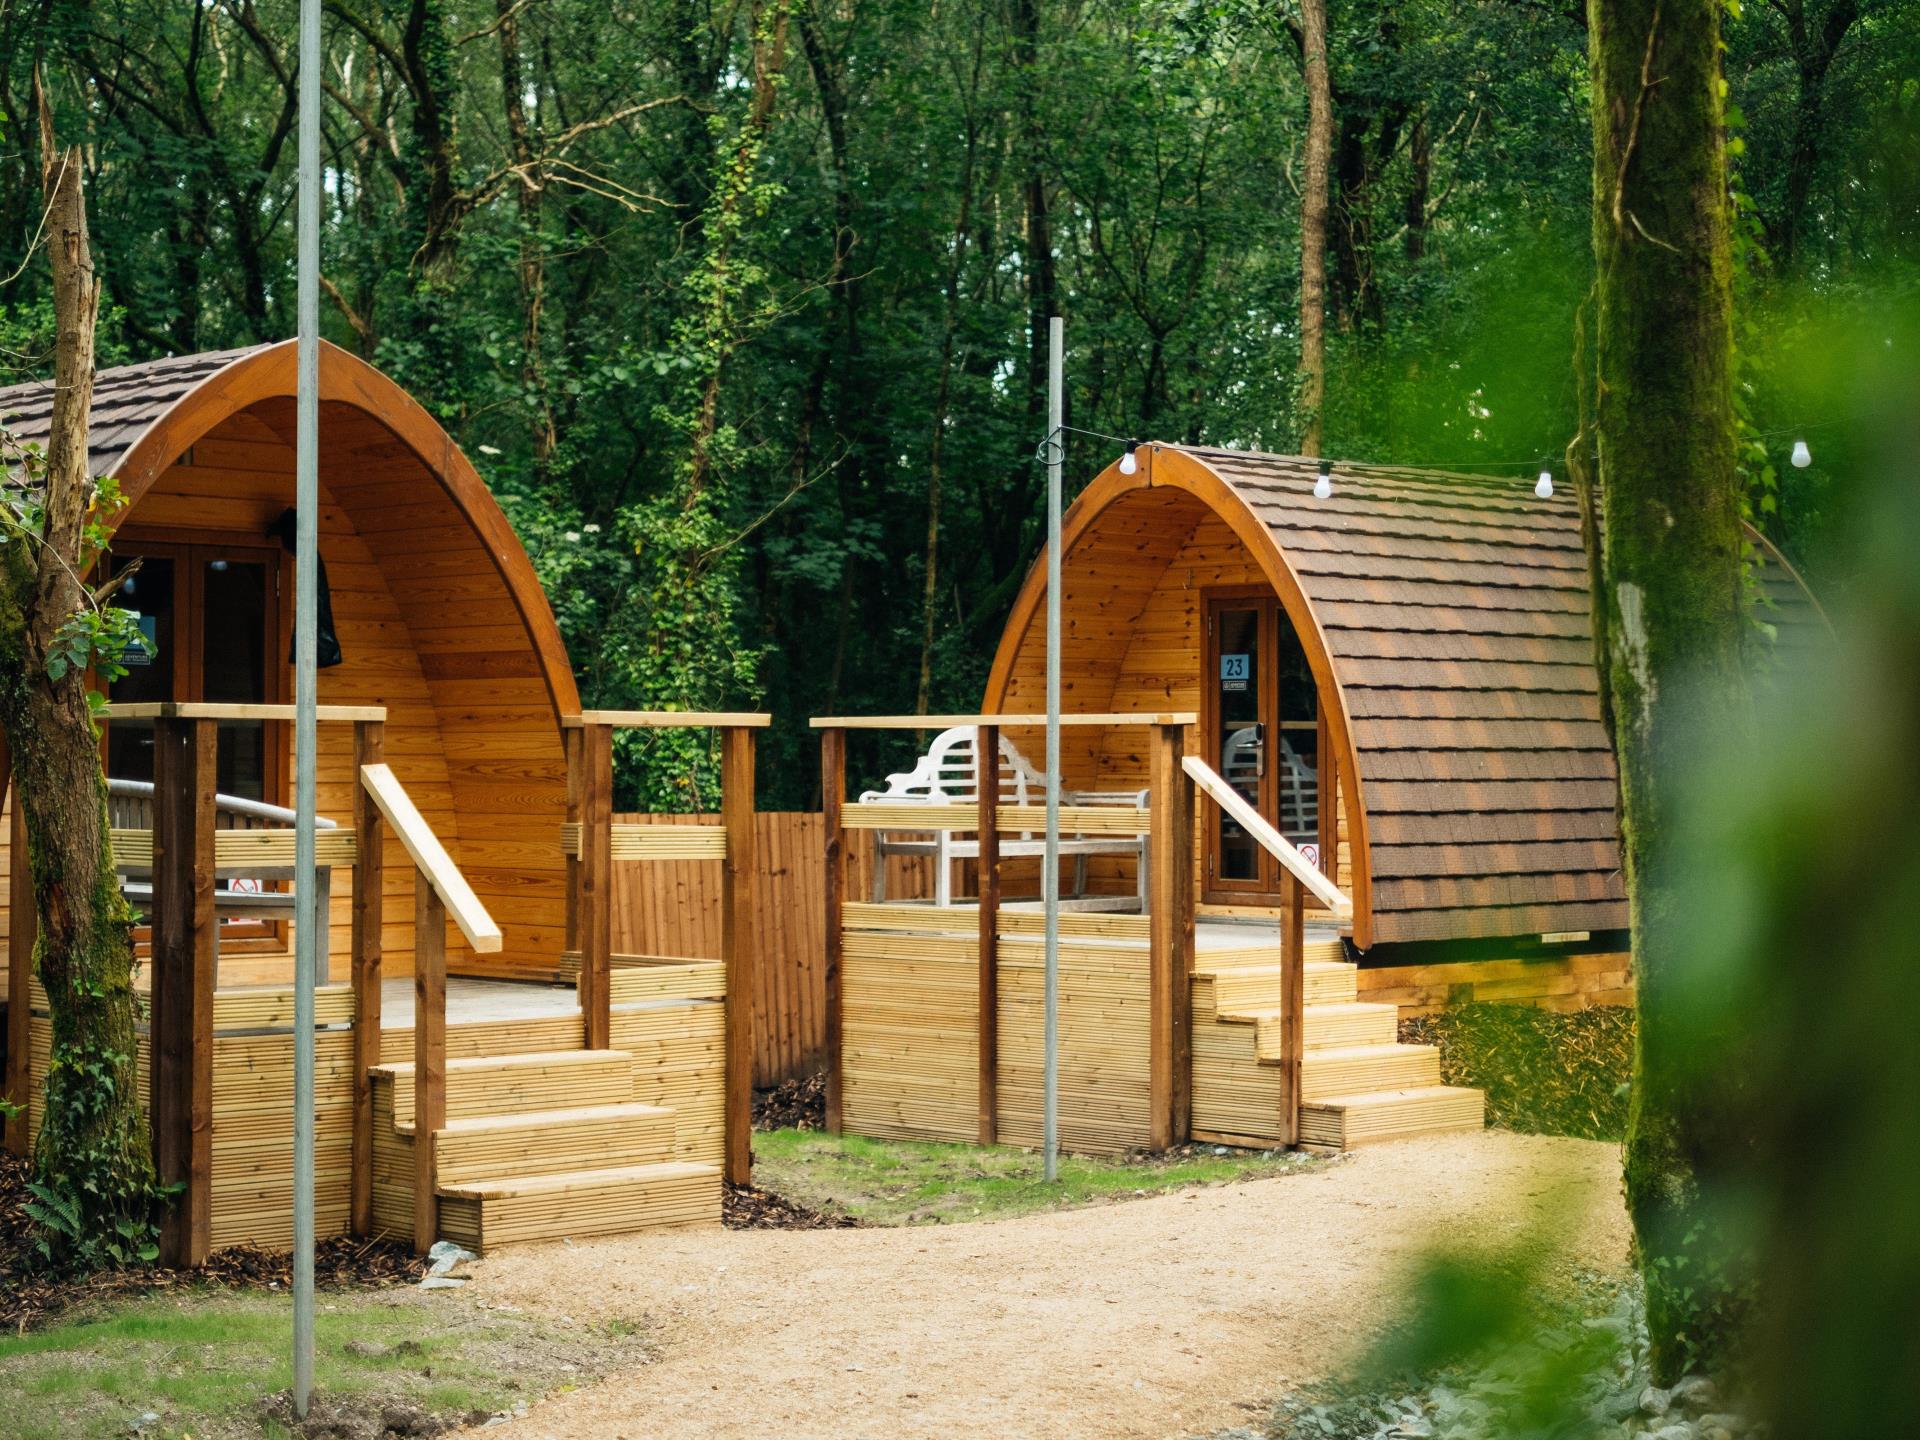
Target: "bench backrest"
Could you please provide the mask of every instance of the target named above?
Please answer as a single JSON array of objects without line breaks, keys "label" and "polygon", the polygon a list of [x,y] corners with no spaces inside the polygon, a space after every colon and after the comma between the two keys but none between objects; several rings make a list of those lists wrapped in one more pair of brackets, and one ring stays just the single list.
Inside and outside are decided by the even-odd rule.
[{"label": "bench backrest", "polygon": [[[940,732],[912,770],[888,775],[883,789],[863,792],[860,801],[913,800],[976,803],[979,797],[976,751],[978,731],[972,727],[956,727]],[[1045,791],[1044,778],[1003,733],[999,739],[999,797],[1003,803],[1026,805],[1042,801]]]}]

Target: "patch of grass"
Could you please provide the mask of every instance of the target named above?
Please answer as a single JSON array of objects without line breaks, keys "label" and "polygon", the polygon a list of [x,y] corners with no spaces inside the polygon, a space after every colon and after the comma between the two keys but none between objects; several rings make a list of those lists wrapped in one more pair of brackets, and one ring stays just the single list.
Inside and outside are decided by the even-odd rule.
[{"label": "patch of grass", "polygon": [[1043,1180],[1041,1155],[1012,1147],[894,1141],[781,1128],[755,1135],[755,1178],[764,1188],[819,1210],[852,1215],[868,1224],[893,1225],[996,1219],[1047,1210],[1072,1208],[1162,1193],[1179,1188],[1292,1174],[1329,1162],[1296,1153],[1230,1150],[1218,1155],[1214,1146],[1194,1145],[1162,1156],[1061,1157],[1057,1184]]},{"label": "patch of grass", "polygon": [[1624,1137],[1634,1050],[1635,1012],[1630,1007],[1604,1006],[1562,1013],[1522,1004],[1479,1003],[1401,1022],[1402,1040],[1439,1046],[1443,1081],[1484,1091],[1491,1125],[1524,1133],[1616,1140]]},{"label": "patch of grass", "polygon": [[[0,1434],[12,1440],[79,1440],[126,1435],[146,1411],[159,1415],[142,1434],[208,1440],[282,1433],[260,1413],[259,1399],[291,1384],[291,1299],[188,1289],[112,1304],[42,1331],[0,1339]],[[316,1387],[329,1396],[361,1395],[400,1399],[437,1414],[459,1416],[510,1409],[547,1393],[598,1378],[620,1364],[645,1359],[645,1345],[633,1334],[585,1327],[558,1330],[509,1312],[481,1309],[458,1295],[400,1292],[322,1295],[316,1307]]]}]

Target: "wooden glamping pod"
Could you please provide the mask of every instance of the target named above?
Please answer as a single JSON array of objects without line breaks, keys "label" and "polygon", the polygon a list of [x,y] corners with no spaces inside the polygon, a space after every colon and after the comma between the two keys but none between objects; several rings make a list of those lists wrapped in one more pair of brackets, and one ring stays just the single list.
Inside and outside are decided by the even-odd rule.
[{"label": "wooden glamping pod", "polygon": [[[1537,497],[1532,482],[1339,463],[1321,500],[1315,460],[1149,444],[1095,478],[1065,515],[1062,568],[1063,698],[1063,787],[1095,797],[1137,796],[1131,826],[1148,844],[1130,854],[1091,844],[1064,869],[1062,1143],[1092,1149],[1151,1144],[1165,1134],[1331,1146],[1481,1123],[1479,1094],[1442,1085],[1432,1049],[1397,1043],[1397,1005],[1368,999],[1359,965],[1405,966],[1473,954],[1544,956],[1620,988],[1627,919],[1615,825],[1615,768],[1598,709],[1580,517],[1573,496]],[[840,1031],[842,1121],[851,1129],[957,1138],[991,1108],[1007,1138],[1033,1138],[1034,861],[979,859],[979,893],[1003,916],[966,941],[967,907],[843,897]],[[995,657],[980,716],[949,719],[997,728],[1003,783],[1041,753],[1046,593],[1043,562],[1026,579]],[[914,814],[934,765],[843,806],[843,827],[881,830],[881,843],[935,854]],[[1764,545],[1769,618],[1791,644],[1824,623],[1791,569]],[[973,771],[970,739],[940,824],[981,826]],[[1306,928],[1297,978],[1272,930],[1247,923],[1283,916],[1282,935]],[[1135,914],[1147,897],[1172,897],[1175,915]],[[967,839],[946,846],[963,863],[976,852]]]},{"label": "wooden glamping pod", "polygon": [[[319,1002],[319,1232],[386,1230],[474,1243],[717,1220],[725,1131],[744,1174],[746,1083],[724,1103],[728,961],[619,960],[606,953],[612,856],[610,730],[674,717],[582,715],[568,657],[528,558],[476,471],[429,413],[376,368],[326,344],[320,355],[321,618],[318,800],[328,933]],[[93,472],[116,477],[125,497],[109,557],[152,645],[112,687],[103,748],[127,893],[152,921],[139,940],[152,959],[153,1023],[141,1036],[163,1176],[187,1186],[167,1247],[179,1259],[230,1243],[286,1244],[291,1235],[291,738],[295,345],[291,342],[104,370],[98,375],[91,434]],[[21,1151],[36,1126],[48,1045],[44,995],[27,980],[33,923],[21,865],[9,886],[9,1092],[32,1102],[7,1139]],[[752,716],[677,717],[728,727],[729,779],[742,775],[748,844],[730,827],[685,827],[702,854],[750,864]],[[45,435],[49,387],[0,389],[0,421],[23,442]],[[220,878],[199,898],[189,860],[205,852]]]}]

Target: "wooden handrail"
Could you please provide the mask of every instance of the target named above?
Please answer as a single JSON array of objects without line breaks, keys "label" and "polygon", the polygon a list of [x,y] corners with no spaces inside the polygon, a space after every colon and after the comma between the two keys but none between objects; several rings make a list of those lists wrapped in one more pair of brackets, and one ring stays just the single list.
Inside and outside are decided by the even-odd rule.
[{"label": "wooden handrail", "polygon": [[1352,900],[1313,865],[1219,774],[1198,757],[1187,756],[1182,759],[1182,767],[1195,783],[1264,848],[1309,892],[1339,918],[1351,918]]},{"label": "wooden handrail", "polygon": [[702,728],[767,728],[771,722],[770,714],[762,712],[708,712],[591,710],[576,715],[562,716],[562,728],[578,728],[591,725],[605,726],[617,729]]},{"label": "wooden handrail", "polygon": [[[238,721],[294,721],[298,715],[294,705],[255,703],[150,702],[124,702],[104,707],[102,718],[195,719]],[[321,705],[316,707],[316,720],[329,723],[352,723],[383,722],[386,717],[386,707]]]},{"label": "wooden handrail", "polygon": [[[1044,726],[1047,722],[1046,714],[999,714],[995,715],[907,715],[848,717],[815,717],[808,722],[813,729],[915,730],[924,731],[987,726],[1023,728]],[[1059,717],[1062,726],[1183,726],[1198,723],[1194,712],[1117,713],[1064,714]]]},{"label": "wooden handrail", "polygon": [[438,896],[476,953],[499,953],[504,940],[500,930],[387,764],[379,763],[361,766],[362,786],[395,833],[420,873]]}]

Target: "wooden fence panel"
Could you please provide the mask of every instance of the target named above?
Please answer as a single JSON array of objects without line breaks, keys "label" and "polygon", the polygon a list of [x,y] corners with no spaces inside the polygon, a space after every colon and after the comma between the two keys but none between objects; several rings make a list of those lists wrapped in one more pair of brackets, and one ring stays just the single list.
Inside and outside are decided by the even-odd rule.
[{"label": "wooden fence panel", "polygon": [[[817,812],[762,812],[755,816],[757,854],[753,896],[754,943],[758,958],[756,985],[755,1085],[766,1086],[813,1071],[825,1062],[824,963],[825,940],[824,832]],[[615,861],[613,886],[612,947],[615,953],[714,959],[721,955],[721,862],[714,860]],[[889,857],[888,897],[923,898],[931,894],[931,863],[921,857]],[[853,860],[849,899],[865,899],[871,893],[872,835],[848,833]],[[718,815],[615,815],[616,824],[718,824]]]}]

